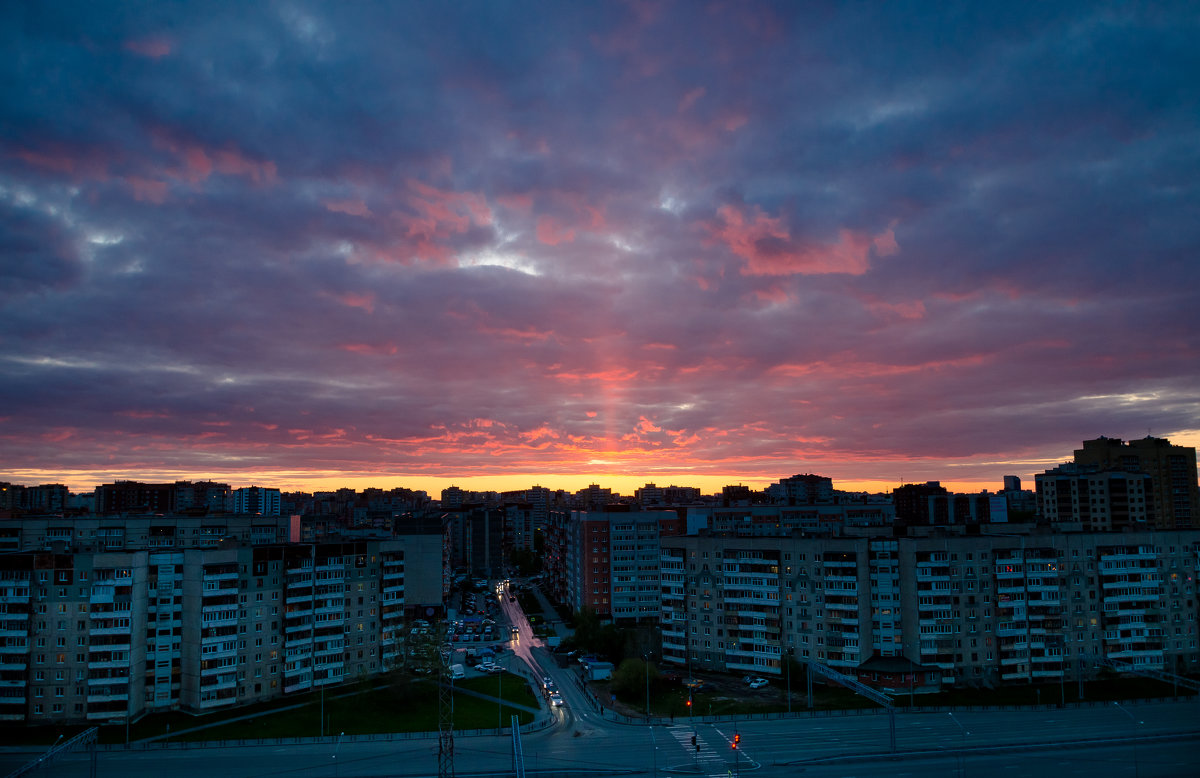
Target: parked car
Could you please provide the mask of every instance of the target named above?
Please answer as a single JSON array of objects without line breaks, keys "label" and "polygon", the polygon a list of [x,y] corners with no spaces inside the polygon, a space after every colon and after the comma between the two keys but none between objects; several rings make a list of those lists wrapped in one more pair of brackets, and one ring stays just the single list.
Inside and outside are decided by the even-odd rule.
[{"label": "parked car", "polygon": [[768,680],[760,677],[755,678],[747,678],[747,682],[750,689],[758,689],[766,686],[769,684]]}]

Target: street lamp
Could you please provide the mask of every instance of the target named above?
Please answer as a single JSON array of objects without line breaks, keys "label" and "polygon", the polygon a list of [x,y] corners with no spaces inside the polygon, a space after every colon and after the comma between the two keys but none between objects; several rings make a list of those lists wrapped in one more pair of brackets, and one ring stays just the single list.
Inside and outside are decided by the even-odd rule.
[{"label": "street lamp", "polygon": [[787,682],[787,711],[789,715],[792,713],[792,699],[790,675],[791,657],[792,650],[790,646],[785,646],[785,660],[786,664],[785,666]]},{"label": "street lamp", "polygon": [[959,770],[960,778],[965,778],[965,752],[966,744],[965,740],[966,736],[970,734],[965,728],[961,722],[959,722],[952,712],[947,712],[950,719],[960,728],[962,735],[962,745],[959,754]]},{"label": "street lamp", "polygon": [[333,753],[331,757],[333,762],[335,778],[338,776],[338,765],[336,761],[337,752],[342,738],[344,736],[344,732],[340,732],[338,736]]},{"label": "street lamp", "polygon": [[644,665],[646,704],[646,719],[649,724],[650,720],[649,671],[648,658],[654,654],[651,652],[647,652],[643,654]]},{"label": "street lamp", "polygon": [[1135,778],[1139,778],[1139,764],[1137,746],[1137,726],[1145,723],[1137,719],[1125,708],[1115,701],[1112,704],[1121,711],[1133,721],[1135,726],[1132,741],[1133,756],[1135,772]]},{"label": "street lamp", "polygon": [[[502,723],[503,719],[502,714],[503,699],[502,690],[502,682],[503,676],[507,669],[507,667],[503,667],[498,675],[498,730],[502,730],[503,726]],[[505,657],[505,666],[510,661],[510,657]]]}]

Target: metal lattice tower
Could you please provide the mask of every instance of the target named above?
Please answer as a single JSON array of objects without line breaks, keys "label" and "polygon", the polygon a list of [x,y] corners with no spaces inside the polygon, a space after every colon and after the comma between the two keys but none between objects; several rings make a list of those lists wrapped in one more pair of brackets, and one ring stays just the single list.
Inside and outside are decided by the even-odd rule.
[{"label": "metal lattice tower", "polygon": [[439,733],[438,756],[438,778],[454,778],[455,774],[454,765],[453,698],[453,677],[450,667],[451,650],[448,645],[443,653],[438,681],[439,697]]}]

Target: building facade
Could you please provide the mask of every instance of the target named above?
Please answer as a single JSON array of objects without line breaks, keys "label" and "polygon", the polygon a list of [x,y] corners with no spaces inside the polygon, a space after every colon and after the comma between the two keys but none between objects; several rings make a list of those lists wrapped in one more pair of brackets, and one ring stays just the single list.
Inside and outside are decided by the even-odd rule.
[{"label": "building facade", "polygon": [[635,511],[628,506],[610,506],[609,510],[552,512],[547,535],[547,552],[544,560],[549,591],[573,609],[590,608],[602,618],[627,623],[657,621],[660,616],[660,538],[681,533],[682,523],[677,512],[668,510]]},{"label": "building facade", "polygon": [[1124,442],[1120,439],[1103,437],[1083,442],[1082,448],[1074,451],[1074,461],[1076,465],[1096,467],[1100,470],[1120,470],[1145,473],[1150,477],[1150,498],[1154,506],[1153,525],[1163,529],[1200,527],[1200,487],[1197,480],[1196,448],[1172,445],[1169,440],[1148,436],[1142,439]]},{"label": "building facade", "polygon": [[1101,469],[1097,464],[1081,465],[1068,463],[1035,476],[1038,513],[1046,523],[1065,530],[1100,531],[1143,529],[1157,526],[1157,510],[1151,476],[1139,471]]},{"label": "building facade", "polygon": [[787,653],[802,661],[808,658],[849,674],[873,656],[902,657],[923,668],[937,668],[943,686],[1063,680],[1096,671],[1095,656],[1173,672],[1194,672],[1199,668],[1197,570],[1200,563],[1200,531],[1146,532],[866,538],[684,536],[662,538],[662,627],[664,660],[677,664],[735,672],[780,674]]},{"label": "building facade", "polygon": [[62,538],[0,553],[0,719],[32,723],[100,722],[137,717],[146,711],[179,709],[196,713],[311,690],[380,672],[399,660],[404,621],[442,613],[447,576],[442,531],[383,539],[306,543],[252,542],[254,517],[247,517],[247,539],[225,536],[193,543],[130,548],[129,537],[146,538],[138,529],[113,535],[112,519],[104,527],[78,528],[73,543]]}]

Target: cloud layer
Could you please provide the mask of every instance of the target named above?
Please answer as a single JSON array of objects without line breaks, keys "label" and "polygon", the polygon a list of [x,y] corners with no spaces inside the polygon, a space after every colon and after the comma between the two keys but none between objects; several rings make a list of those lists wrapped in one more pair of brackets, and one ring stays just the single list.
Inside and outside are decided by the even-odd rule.
[{"label": "cloud layer", "polygon": [[10,6],[1,12],[0,191],[0,470],[67,482],[82,473],[358,473],[390,477],[635,473],[663,481],[724,474],[767,480],[810,469],[844,480],[985,479],[1036,470],[1092,436],[1186,435],[1200,427],[1200,78],[1200,19],[1186,3],[1150,10],[1092,3],[1013,6],[902,4],[822,10],[776,3],[283,3]]}]

